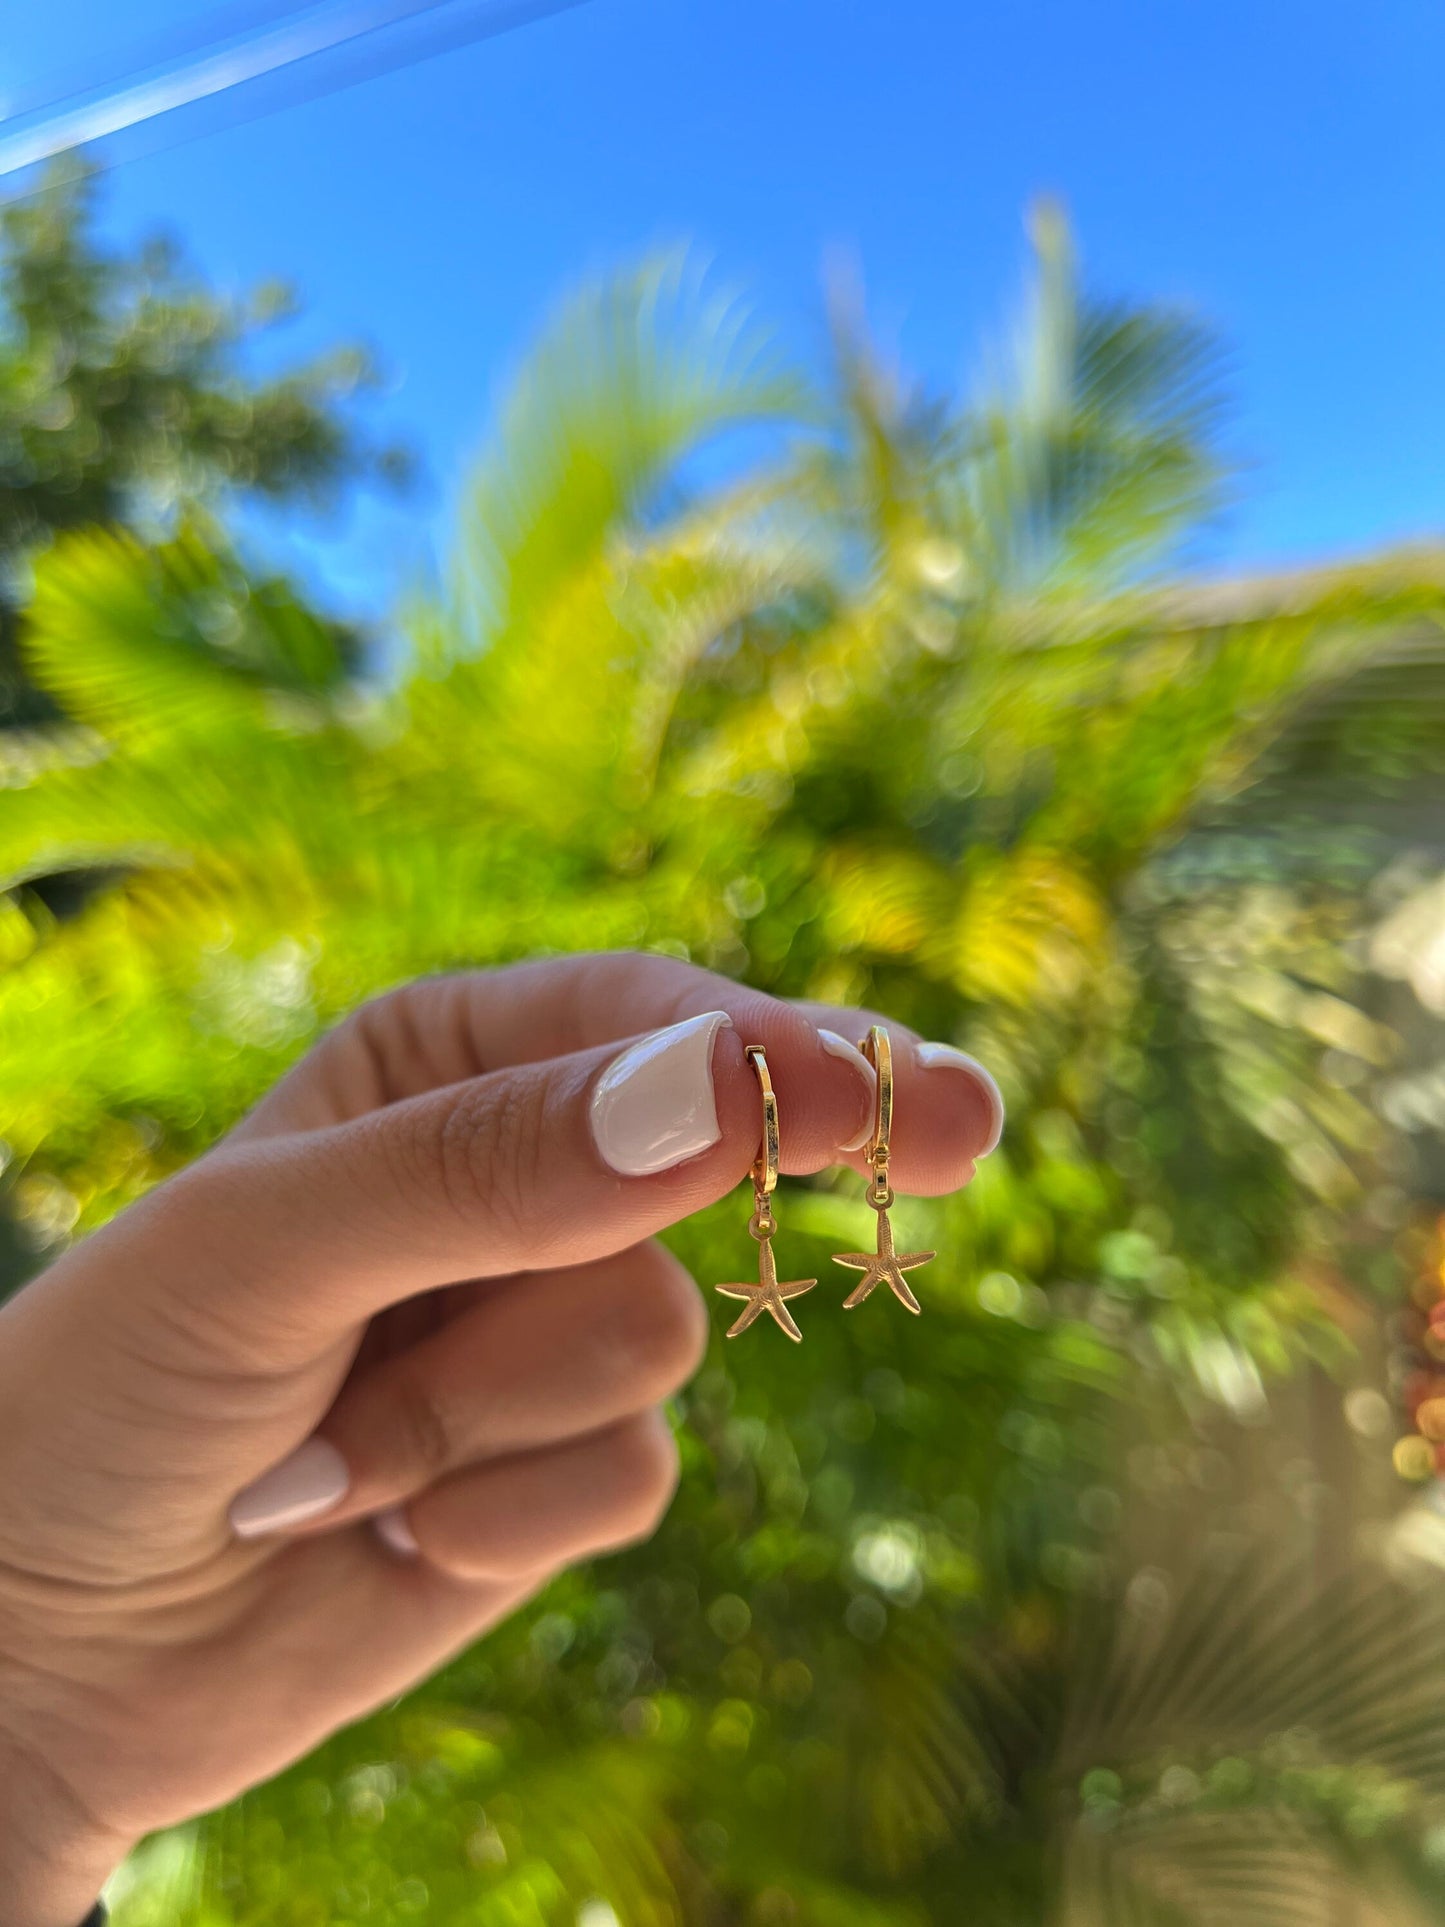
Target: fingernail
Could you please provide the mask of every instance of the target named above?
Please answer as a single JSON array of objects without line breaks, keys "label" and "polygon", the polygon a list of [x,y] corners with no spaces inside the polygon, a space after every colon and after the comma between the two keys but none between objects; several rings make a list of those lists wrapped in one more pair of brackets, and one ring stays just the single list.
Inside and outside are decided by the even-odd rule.
[{"label": "fingernail", "polygon": [[375,1516],[372,1521],[374,1532],[396,1556],[405,1559],[414,1559],[421,1549],[409,1524],[404,1506],[396,1506]]},{"label": "fingernail", "polygon": [[863,1052],[839,1034],[831,1030],[820,1028],[818,1034],[825,1050],[830,1054],[850,1064],[857,1072],[866,1094],[866,1107],[863,1125],[858,1135],[837,1147],[846,1152],[856,1151],[866,1143],[874,1128],[877,1086],[876,1073]]},{"label": "fingernail", "polygon": [[974,1058],[950,1045],[928,1041],[915,1047],[916,1062],[923,1068],[950,1068],[960,1070],[970,1075],[987,1098],[990,1108],[991,1122],[985,1142],[977,1154],[979,1158],[987,1156],[997,1147],[1004,1129],[1005,1113],[1004,1101],[997,1083],[990,1072]]},{"label": "fingernail", "polygon": [[335,1446],[320,1438],[311,1438],[245,1489],[233,1500],[228,1517],[234,1532],[244,1539],[286,1529],[333,1508],[345,1496],[350,1482],[346,1462]]},{"label": "fingernail", "polygon": [[724,1011],[706,1013],[659,1031],[628,1047],[601,1075],[591,1096],[590,1119],[594,1139],[605,1162],[620,1175],[644,1175],[664,1170],[713,1146],[720,1138],[711,1061],[715,1036],[731,1021]]}]

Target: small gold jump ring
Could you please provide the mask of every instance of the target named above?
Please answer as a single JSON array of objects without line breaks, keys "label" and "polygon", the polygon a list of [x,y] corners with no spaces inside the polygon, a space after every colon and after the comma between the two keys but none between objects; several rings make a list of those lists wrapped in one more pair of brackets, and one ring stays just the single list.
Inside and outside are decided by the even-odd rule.
[{"label": "small gold jump ring", "polygon": [[760,1152],[752,1167],[753,1184],[759,1201],[769,1199],[776,1188],[779,1172],[780,1142],[777,1099],[773,1090],[763,1046],[747,1046],[744,1054],[757,1075],[761,1091],[763,1114],[763,1131]]},{"label": "small gold jump ring", "polygon": [[875,1070],[877,1086],[875,1124],[865,1152],[870,1162],[879,1173],[886,1172],[889,1158],[893,1107],[893,1084],[891,1046],[888,1032],[883,1026],[873,1025],[858,1047]]}]

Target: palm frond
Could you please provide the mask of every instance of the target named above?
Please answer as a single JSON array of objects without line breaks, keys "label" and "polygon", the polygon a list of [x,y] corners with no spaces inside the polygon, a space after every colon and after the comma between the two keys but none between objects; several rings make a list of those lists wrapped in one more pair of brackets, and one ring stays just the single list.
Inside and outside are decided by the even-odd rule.
[{"label": "palm frond", "polygon": [[712,285],[696,259],[676,253],[582,287],[554,320],[515,379],[492,448],[484,457],[463,515],[458,612],[463,641],[488,648],[493,660],[525,646],[528,625],[561,585],[590,565],[605,542],[664,504],[660,494],[683,458],[718,432],[752,422],[790,420],[804,403],[804,385],[785,366],[744,304],[731,292]]},{"label": "palm frond", "polygon": [[1213,443],[1221,411],[1217,348],[1206,329],[1183,312],[1098,301],[1081,292],[1069,229],[1057,208],[1044,204],[1033,215],[1034,279],[1008,367],[966,419],[957,485],[967,544],[981,580],[1010,596],[1062,597],[1117,588],[1172,561],[1179,546],[1220,503],[1224,472]]},{"label": "palm frond", "polygon": [[317,699],[336,690],[350,668],[341,630],[318,619],[284,583],[250,580],[234,561],[193,529],[151,549],[121,531],[96,529],[63,537],[38,563],[24,638],[27,661],[36,680],[62,703],[69,715],[113,740],[149,738],[201,722],[212,728],[221,715],[257,719],[274,698]]},{"label": "palm frond", "polygon": [[1138,1920],[1141,1926],[1216,1927],[1247,1893],[1253,1917],[1286,1927],[1319,1917],[1326,1900],[1350,1895],[1363,1920],[1427,1921],[1445,1893],[1445,1876],[1431,1858],[1431,1843],[1445,1815],[1445,1705],[1420,1657],[1441,1638],[1443,1606],[1423,1577],[1360,1562],[1323,1588],[1308,1567],[1227,1553],[1172,1576],[1172,1606],[1084,1616],[1071,1669],[1071,1711],[1060,1748],[1058,1778],[1082,1794],[1069,1834],[1070,1921]]},{"label": "palm frond", "polygon": [[738,298],[714,288],[694,261],[674,255],[583,289],[556,320],[522,371],[471,494],[462,527],[455,591],[438,620],[424,619],[433,676],[415,680],[408,694],[414,718],[438,746],[490,738],[476,771],[482,802],[507,813],[543,811],[550,831],[584,831],[601,807],[607,835],[644,792],[666,727],[669,699],[691,660],[744,614],[784,592],[802,566],[795,546],[757,528],[758,482],[751,476],[734,500],[714,489],[693,509],[682,468],[721,433],[762,422],[785,424],[804,406],[805,391]]}]

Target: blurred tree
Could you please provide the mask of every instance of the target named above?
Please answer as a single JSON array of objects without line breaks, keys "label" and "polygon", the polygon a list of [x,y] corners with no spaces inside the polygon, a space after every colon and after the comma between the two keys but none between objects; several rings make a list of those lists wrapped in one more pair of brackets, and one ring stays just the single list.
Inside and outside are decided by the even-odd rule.
[{"label": "blurred tree", "polygon": [[129,526],[151,531],[239,491],[277,502],[301,498],[319,503],[366,469],[398,470],[400,457],[366,447],[342,406],[371,376],[366,356],[347,349],[269,377],[256,371],[251,351],[257,334],[295,311],[287,289],[270,285],[239,301],[213,295],[188,271],[170,243],[155,239],[128,256],[106,251],[95,234],[93,176],[58,170],[39,193],[0,206],[0,726],[54,717],[53,704],[24,673],[20,650],[26,572],[34,554],[58,533],[82,527]]},{"label": "blurred tree", "polygon": [[[583,291],[528,363],[471,495],[451,585],[407,612],[412,661],[392,689],[339,689],[327,634],[291,597],[258,593],[213,538],[78,531],[41,557],[26,631],[29,670],[78,727],[33,735],[6,766],[0,1118],[29,1235],[54,1249],[208,1142],[324,1025],[367,993],[416,972],[565,947],[648,945],[685,953],[785,994],[875,1001],[1002,1071],[1011,1130],[963,1198],[902,1206],[898,1235],[938,1249],[922,1317],[814,1313],[802,1352],[756,1337],[715,1353],[684,1401],[685,1484],[655,1544],[577,1575],[419,1694],[137,1866],[124,1926],[429,1920],[486,1927],[910,1927],[959,1921],[1185,1927],[1320,1920],[1322,1892],[1394,1927],[1440,1917],[1445,1733],[1427,1656],[1440,1616],[1425,1594],[1406,1611],[1373,1546],[1324,1598],[1298,1446],[1268,1422],[1280,1375],[1309,1355],[1337,1360],[1424,1261],[1409,1215],[1410,1145],[1389,1104],[1395,1050],[1365,964],[1369,932],[1423,874],[1400,863],[1440,798],[1442,572],[1438,556],[1394,557],[1233,596],[1170,580],[1224,489],[1212,347],[1186,317],[1098,302],[1079,288],[1061,223],[1043,214],[1029,311],[991,387],[963,403],[912,396],[841,319],[835,381],[822,394],[782,366],[740,308],[674,260]],[[800,1266],[867,1234],[856,1183],[795,1191],[786,1217]],[[675,1241],[703,1281],[733,1273],[743,1217],[725,1207],[680,1227]],[[27,894],[30,877],[105,864],[114,883],[62,926]],[[762,420],[775,453],[724,482],[696,483],[702,444]],[[1361,1464],[1387,1462],[1389,1406],[1366,1385]],[[1269,1440],[1257,1488],[1235,1476],[1234,1438]],[[1415,1514],[1411,1558],[1441,1560],[1439,1526]]]}]

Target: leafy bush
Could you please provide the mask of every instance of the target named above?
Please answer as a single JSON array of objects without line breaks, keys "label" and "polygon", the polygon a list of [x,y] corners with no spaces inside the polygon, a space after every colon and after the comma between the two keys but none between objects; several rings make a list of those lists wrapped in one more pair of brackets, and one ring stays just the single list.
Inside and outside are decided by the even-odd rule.
[{"label": "leafy bush", "polygon": [[[214,1137],[339,1012],[411,974],[552,951],[637,945],[681,953],[789,996],[870,1001],[997,1068],[1012,1107],[1006,1142],[961,1198],[902,1205],[899,1236],[939,1249],[917,1322],[879,1301],[847,1319],[814,1309],[801,1352],[757,1334],[713,1355],[681,1404],[685,1486],[655,1544],[567,1579],[440,1679],[206,1825],[140,1856],[121,1922],[406,1922],[908,1927],[932,1921],[1208,1922],[1320,1919],[1326,1895],[1387,1893],[1401,1922],[1440,1891],[1445,1746],[1436,1686],[1400,1711],[1400,1653],[1438,1634],[1373,1556],[1324,1590],[1289,1575],[1290,1528],[1236,1478],[1234,1437],[1282,1439],[1270,1382],[1312,1358],[1338,1363],[1414,1258],[1410,1148],[1380,1108],[1399,1050],[1366,955],[1369,931],[1421,876],[1402,862],[1439,797],[1445,582],[1436,556],[1405,556],[1235,592],[1178,581],[1191,541],[1226,496],[1212,346],[1189,318],[1081,293],[1058,219],[1043,214],[1028,309],[991,385],[963,403],[912,394],[842,319],[825,387],[784,366],[746,311],[676,259],[583,290],[525,367],[466,506],[450,580],[402,613],[410,649],[392,685],[356,683],[327,626],[193,525],[156,544],[111,529],[67,534],[40,559],[27,625],[30,670],[69,721],[5,748],[0,1106],[17,1210],[43,1247],[94,1224]],[[822,1181],[784,1195],[783,1230],[799,1266],[869,1233],[857,1183]],[[744,1230],[736,1200],[675,1233],[702,1282],[734,1274]],[[59,922],[29,886],[77,868],[109,882]]]}]

